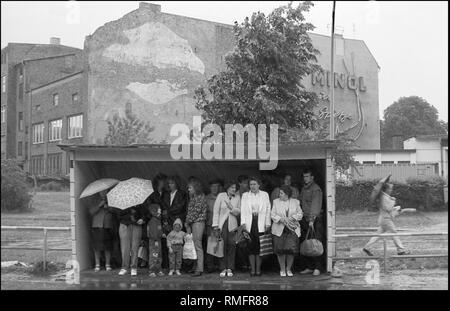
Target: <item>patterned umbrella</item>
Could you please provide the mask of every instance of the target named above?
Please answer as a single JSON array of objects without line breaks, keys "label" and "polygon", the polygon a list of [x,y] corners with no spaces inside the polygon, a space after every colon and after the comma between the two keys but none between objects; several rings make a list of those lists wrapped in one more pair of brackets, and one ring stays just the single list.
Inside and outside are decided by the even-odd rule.
[{"label": "patterned umbrella", "polygon": [[138,178],[131,178],[117,184],[112,190],[108,192],[107,196],[108,204],[109,206],[118,208],[122,210],[133,206],[141,204],[153,193],[153,189],[151,181],[149,180]]},{"label": "patterned umbrella", "polygon": [[110,178],[104,178],[95,181],[89,184],[83,191],[80,196],[80,198],[84,198],[108,189],[111,188],[119,183],[119,180]]}]

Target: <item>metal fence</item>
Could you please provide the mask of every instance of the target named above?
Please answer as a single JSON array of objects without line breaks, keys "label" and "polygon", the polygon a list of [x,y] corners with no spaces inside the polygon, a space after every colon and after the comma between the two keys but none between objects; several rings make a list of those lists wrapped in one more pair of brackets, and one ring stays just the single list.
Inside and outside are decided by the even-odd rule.
[{"label": "metal fence", "polygon": [[29,226],[31,227],[25,226],[1,226],[1,230],[20,231],[43,231],[43,243],[42,247],[29,247],[7,246],[1,245],[1,249],[29,250],[35,250],[42,251],[43,257],[43,270],[46,271],[47,269],[47,253],[50,251],[72,251],[72,248],[48,248],[48,231],[71,231],[70,227],[35,227]]},{"label": "metal fence", "polygon": [[405,182],[409,178],[417,178],[429,176],[439,176],[438,171],[438,164],[406,164],[401,163],[395,164],[367,164],[355,165],[351,170],[352,180],[358,180],[379,179],[391,174],[392,174],[391,180],[399,182]]},{"label": "metal fence", "polygon": [[341,238],[355,238],[366,237],[368,238],[376,236],[382,238],[383,242],[383,257],[371,256],[347,257],[340,257],[336,256],[332,258],[333,262],[340,260],[346,261],[353,260],[362,260],[383,259],[383,265],[385,274],[387,271],[387,263],[389,259],[425,258],[431,258],[448,257],[448,249],[446,254],[419,254],[401,255],[387,256],[387,239],[396,236],[440,236],[447,235],[448,237],[448,232],[403,232],[399,233],[385,233],[381,234],[375,233],[345,234],[336,234],[332,236],[336,239]]}]

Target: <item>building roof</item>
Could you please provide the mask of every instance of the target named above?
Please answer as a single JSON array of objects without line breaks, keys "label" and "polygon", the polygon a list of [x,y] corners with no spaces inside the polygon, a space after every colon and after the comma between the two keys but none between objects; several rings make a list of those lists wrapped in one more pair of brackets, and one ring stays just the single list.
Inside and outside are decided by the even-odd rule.
[{"label": "building roof", "polygon": [[[58,147],[67,152],[71,151],[75,152],[75,160],[82,161],[177,161],[208,161],[202,157],[201,159],[183,159],[179,160],[173,159],[170,153],[171,144],[143,144],[121,145],[74,144],[58,144]],[[338,146],[339,142],[335,141],[315,141],[313,142],[304,142],[280,144],[278,147],[278,156],[275,160],[293,160],[316,159],[325,159],[327,155],[326,150],[334,149]],[[260,157],[258,151],[256,159],[248,159],[248,153],[245,151],[245,159],[224,159],[223,161],[268,161],[269,159]],[[222,150],[224,153],[228,144],[224,144]],[[221,161],[223,160],[215,158],[209,161]],[[191,150],[193,145],[187,145]]]}]

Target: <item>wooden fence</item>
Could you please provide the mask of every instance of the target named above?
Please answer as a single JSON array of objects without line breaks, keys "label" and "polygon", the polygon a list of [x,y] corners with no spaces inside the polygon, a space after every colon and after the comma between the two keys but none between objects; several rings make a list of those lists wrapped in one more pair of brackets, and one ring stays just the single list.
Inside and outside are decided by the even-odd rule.
[{"label": "wooden fence", "polygon": [[357,180],[380,179],[392,173],[391,181],[404,182],[409,178],[418,178],[428,176],[439,176],[437,168],[438,164],[407,164],[400,163],[398,164],[363,164],[357,165],[351,169],[351,175],[353,180]]}]

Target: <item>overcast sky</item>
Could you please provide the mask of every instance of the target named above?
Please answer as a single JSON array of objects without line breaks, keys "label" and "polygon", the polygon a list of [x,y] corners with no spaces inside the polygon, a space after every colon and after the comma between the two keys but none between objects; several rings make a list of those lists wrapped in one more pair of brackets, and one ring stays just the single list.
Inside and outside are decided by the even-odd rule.
[{"label": "overcast sky", "polygon": [[[448,2],[433,2],[429,1],[417,2],[344,2],[338,1],[336,7],[336,26],[343,27],[344,37],[364,40],[380,65],[379,83],[380,117],[385,108],[402,96],[416,95],[422,97],[438,109],[440,119],[448,121]],[[110,21],[118,19],[127,13],[138,8],[139,2],[99,2],[95,1],[83,2],[67,1],[55,2],[36,1],[30,2],[15,2],[1,1],[1,48],[5,47],[9,42],[38,43],[48,43],[50,37],[61,37],[61,44],[82,48],[85,36],[92,33],[99,27]],[[267,13],[288,1],[238,1],[199,2],[193,1],[146,1],[161,4],[163,12],[232,24],[235,20],[239,22],[256,11]],[[306,18],[317,27],[315,32],[330,35],[330,29],[332,1],[317,2]]]}]

